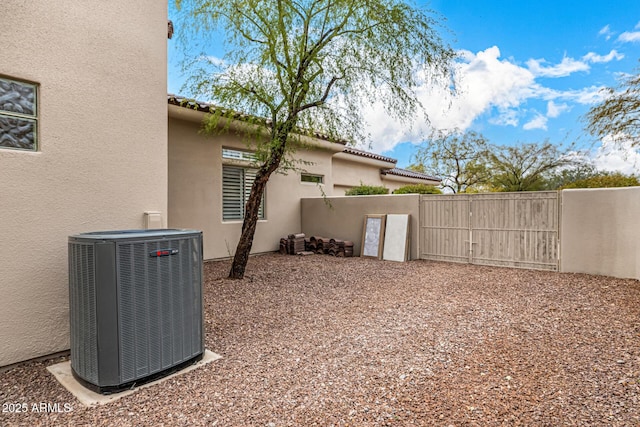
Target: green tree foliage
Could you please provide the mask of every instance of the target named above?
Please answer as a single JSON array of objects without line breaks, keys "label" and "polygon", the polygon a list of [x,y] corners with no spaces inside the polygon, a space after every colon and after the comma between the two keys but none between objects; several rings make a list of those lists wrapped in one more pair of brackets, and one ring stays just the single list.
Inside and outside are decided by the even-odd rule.
[{"label": "green tree foliage", "polygon": [[599,174],[595,166],[585,161],[586,162],[564,168],[560,168],[548,175],[543,186],[543,190],[557,190],[573,182],[590,178]]},{"label": "green tree foliage", "polygon": [[621,187],[640,186],[640,182],[636,176],[630,175],[625,175],[619,172],[601,172],[588,178],[580,179],[567,184],[561,187],[561,189],[593,188],[606,188]]},{"label": "green tree foliage", "polygon": [[418,184],[408,185],[399,188],[393,191],[393,194],[442,194],[442,191],[434,185]]},{"label": "green tree foliage", "polygon": [[491,170],[490,186],[496,191],[537,191],[545,189],[545,183],[551,174],[561,168],[577,165],[583,161],[581,157],[572,152],[571,148],[563,150],[547,141],[543,143],[528,143],[511,146],[495,146],[488,153],[488,163]]},{"label": "green tree foliage", "polygon": [[[439,38],[436,21],[429,13],[398,0],[175,0],[180,14],[177,19],[178,34],[190,59],[184,63],[185,72],[191,76],[189,80],[190,95],[210,100],[218,106],[212,113],[206,129],[213,131],[237,118],[239,110],[248,115],[242,117],[256,125],[261,138],[253,138],[250,142],[257,152],[258,170],[246,207],[242,231],[230,272],[230,278],[243,278],[254,236],[262,194],[270,177],[294,151],[291,140],[300,140],[299,135],[307,130],[319,131],[330,137],[352,139],[364,135],[360,106],[367,102],[383,101],[390,119],[408,123],[421,108],[415,92],[418,85],[436,78],[450,79],[454,52]],[[211,58],[205,55],[207,44],[226,46],[227,52],[223,58]]]},{"label": "green tree foliage", "polygon": [[483,136],[473,131],[468,131],[463,134],[457,130],[449,133],[439,132],[417,149],[413,156],[415,160],[409,169],[437,176],[442,179],[441,187],[448,189],[455,193],[468,191],[487,182],[488,172],[486,167],[487,149],[487,142]]},{"label": "green tree foliage", "polygon": [[380,195],[389,193],[389,189],[383,186],[374,186],[362,184],[359,186],[353,187],[346,191],[345,194],[346,196],[369,195]]},{"label": "green tree foliage", "polygon": [[619,142],[631,140],[631,145],[637,148],[640,144],[640,74],[625,77],[618,88],[605,88],[605,100],[591,108],[585,117],[588,133],[601,139],[610,137]]}]

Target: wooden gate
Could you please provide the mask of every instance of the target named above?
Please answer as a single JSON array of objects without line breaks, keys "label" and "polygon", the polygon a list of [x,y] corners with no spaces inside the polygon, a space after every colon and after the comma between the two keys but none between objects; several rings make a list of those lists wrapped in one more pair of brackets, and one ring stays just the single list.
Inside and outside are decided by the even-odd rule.
[{"label": "wooden gate", "polygon": [[559,191],[542,192],[492,193],[482,194],[422,195],[420,203],[420,256],[423,259],[449,261],[488,265],[541,269],[558,271],[559,258]]}]

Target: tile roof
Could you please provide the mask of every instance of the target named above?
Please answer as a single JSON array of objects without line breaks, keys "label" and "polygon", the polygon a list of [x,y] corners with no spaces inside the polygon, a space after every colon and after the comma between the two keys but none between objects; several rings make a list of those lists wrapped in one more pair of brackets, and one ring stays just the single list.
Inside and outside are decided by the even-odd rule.
[{"label": "tile roof", "polygon": [[408,170],[404,169],[395,168],[391,169],[381,170],[381,174],[386,175],[394,175],[409,178],[420,179],[425,180],[436,181],[440,182],[441,180],[440,178],[432,176],[422,173]]},{"label": "tile roof", "polygon": [[[215,110],[226,112],[226,109],[220,107],[213,104],[192,99],[172,94],[168,94],[168,104],[202,112],[209,113]],[[338,140],[320,132],[312,131],[314,132],[301,132],[305,135],[312,136],[316,138],[339,144],[345,145],[348,141],[344,140]],[[246,120],[253,116],[251,115],[231,110],[233,119],[242,120]],[[263,119],[257,118],[262,121],[264,125],[269,126],[271,125],[271,119]]]},{"label": "tile roof", "polygon": [[368,152],[350,147],[345,147],[342,153],[346,153],[359,156],[377,160],[393,163],[397,163],[397,160],[390,157]]},{"label": "tile roof", "polygon": [[[187,98],[172,94],[168,94],[168,104],[208,113],[218,108],[216,105]],[[416,179],[435,181],[440,181],[442,179],[421,173],[398,168],[391,169],[383,169],[379,172],[384,175],[392,175]],[[365,151],[351,147],[345,147],[342,152],[362,157],[393,163],[397,163],[397,159]],[[328,136],[315,131],[312,135],[317,138],[346,145],[346,141],[338,141],[331,139]],[[250,117],[250,115],[238,112],[234,112],[234,118],[241,120]],[[270,125],[270,120],[266,119],[264,121],[266,125]]]}]

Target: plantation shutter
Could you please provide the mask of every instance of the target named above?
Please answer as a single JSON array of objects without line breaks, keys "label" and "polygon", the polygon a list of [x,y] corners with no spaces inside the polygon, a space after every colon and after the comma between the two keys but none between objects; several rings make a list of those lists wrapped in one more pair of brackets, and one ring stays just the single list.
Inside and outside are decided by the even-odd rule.
[{"label": "plantation shutter", "polygon": [[242,219],[244,206],[243,195],[243,169],[241,168],[223,166],[223,219],[225,220]]},{"label": "plantation shutter", "polygon": [[[256,170],[229,166],[223,166],[223,220],[232,220],[243,219],[245,207],[251,192],[251,188],[256,176]],[[264,218],[264,194],[263,196],[259,212],[259,218]]]}]

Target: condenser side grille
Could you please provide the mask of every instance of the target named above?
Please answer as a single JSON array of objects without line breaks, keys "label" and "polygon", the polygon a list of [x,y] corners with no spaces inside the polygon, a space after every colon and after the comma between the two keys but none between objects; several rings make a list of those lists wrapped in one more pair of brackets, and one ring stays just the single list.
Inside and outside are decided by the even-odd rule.
[{"label": "condenser side grille", "polygon": [[97,336],[96,301],[95,295],[96,289],[94,244],[69,243],[69,285],[71,359],[72,366],[75,372],[87,381],[94,382],[98,381],[98,359]]}]

